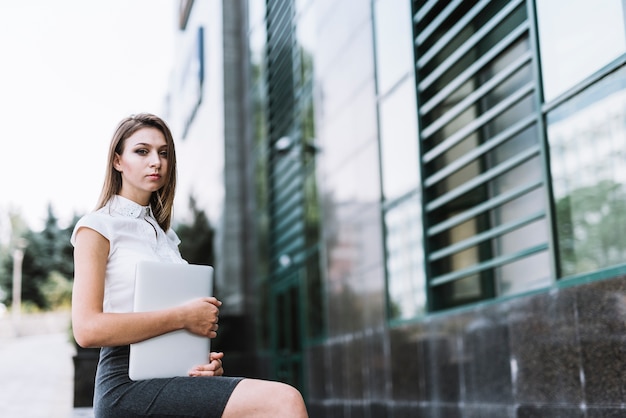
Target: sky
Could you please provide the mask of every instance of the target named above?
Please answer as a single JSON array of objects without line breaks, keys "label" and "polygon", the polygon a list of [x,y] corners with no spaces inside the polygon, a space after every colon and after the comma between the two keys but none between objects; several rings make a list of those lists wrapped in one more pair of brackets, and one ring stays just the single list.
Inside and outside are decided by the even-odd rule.
[{"label": "sky", "polygon": [[172,67],[173,43],[176,32],[177,0],[22,0],[0,2],[0,238],[7,229],[7,212],[19,212],[31,230],[42,229],[49,203],[63,227],[74,215],[88,212],[95,206],[102,185],[109,142],[118,121],[131,114],[142,112],[163,113]]}]

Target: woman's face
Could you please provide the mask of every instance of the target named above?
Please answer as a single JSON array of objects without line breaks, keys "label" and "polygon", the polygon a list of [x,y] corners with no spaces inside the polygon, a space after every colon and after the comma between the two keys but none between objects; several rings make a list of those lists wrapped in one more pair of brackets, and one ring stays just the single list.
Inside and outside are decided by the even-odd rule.
[{"label": "woman's face", "polygon": [[122,153],[115,155],[114,168],[121,173],[122,185],[120,195],[144,206],[149,204],[151,194],[164,186],[168,167],[167,143],[161,131],[155,128],[142,128],[125,140]]}]

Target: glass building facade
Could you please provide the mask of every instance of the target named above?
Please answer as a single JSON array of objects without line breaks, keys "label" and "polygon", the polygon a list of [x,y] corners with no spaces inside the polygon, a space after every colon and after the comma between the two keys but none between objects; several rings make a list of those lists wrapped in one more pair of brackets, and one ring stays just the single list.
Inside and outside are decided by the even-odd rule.
[{"label": "glass building facade", "polygon": [[[181,176],[183,194],[197,193],[200,206],[216,216],[218,294],[225,302],[225,329],[220,344],[231,358],[236,372],[286,381],[302,389],[312,417],[616,417],[623,411],[626,376],[626,245],[620,234],[626,225],[626,158],[626,10],[622,0],[579,1],[549,0],[229,0],[181,2],[180,50],[181,54],[172,84],[171,116],[179,122],[180,171],[212,162],[201,176]],[[200,65],[193,61],[201,44]],[[199,82],[188,83],[200,71]]]}]

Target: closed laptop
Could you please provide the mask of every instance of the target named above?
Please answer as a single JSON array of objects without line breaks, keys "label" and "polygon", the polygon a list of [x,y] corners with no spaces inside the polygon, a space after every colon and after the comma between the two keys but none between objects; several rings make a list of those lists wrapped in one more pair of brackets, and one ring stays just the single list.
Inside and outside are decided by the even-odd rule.
[{"label": "closed laptop", "polygon": [[[138,263],[136,271],[134,309],[135,313],[165,309],[180,305],[197,298],[211,296],[213,289],[213,268],[209,266],[189,264],[181,264],[143,261]],[[130,345],[129,376],[132,380],[181,376],[186,376],[193,366],[207,363],[211,339],[193,334],[185,330],[178,330]]]}]

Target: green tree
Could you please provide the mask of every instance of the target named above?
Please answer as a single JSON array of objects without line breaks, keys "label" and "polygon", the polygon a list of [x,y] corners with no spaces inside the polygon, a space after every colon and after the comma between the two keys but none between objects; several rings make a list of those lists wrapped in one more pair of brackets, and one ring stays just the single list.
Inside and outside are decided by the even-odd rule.
[{"label": "green tree", "polygon": [[626,241],[622,238],[623,231],[626,226],[626,189],[622,184],[605,179],[591,186],[578,188],[556,202],[557,227],[559,238],[560,263],[563,275],[578,274],[621,264],[626,261]]},{"label": "green tree", "polygon": [[13,274],[13,255],[18,243],[24,241],[24,237],[30,232],[29,228],[25,221],[21,216],[19,212],[10,211],[7,216],[9,222],[10,236],[9,242],[2,246],[0,256],[0,286],[3,299],[1,301],[9,303],[12,301],[12,291],[13,285],[12,280]]},{"label": "green tree", "polygon": [[194,197],[190,195],[189,202],[189,207],[192,214],[191,223],[180,223],[174,228],[181,241],[179,248],[184,259],[193,264],[214,265],[215,259],[213,243],[215,232],[211,226],[205,212],[197,207],[197,203]]},{"label": "green tree", "polygon": [[[67,290],[70,286],[73,275],[73,252],[69,239],[77,218],[77,216],[68,228],[60,227],[51,205],[49,205],[47,217],[43,230],[39,232],[34,231],[20,223],[18,216],[12,220],[13,231],[12,252],[18,239],[24,240],[26,244],[22,265],[22,301],[44,310],[55,308],[59,304],[67,302],[70,294]],[[12,302],[12,284],[13,259],[9,253],[2,261],[4,274],[0,278],[2,287],[8,290],[8,301]]]}]

